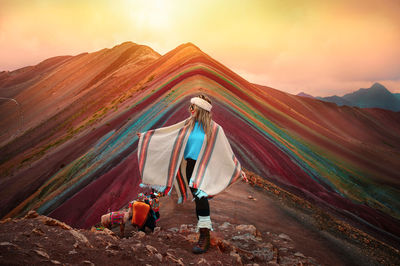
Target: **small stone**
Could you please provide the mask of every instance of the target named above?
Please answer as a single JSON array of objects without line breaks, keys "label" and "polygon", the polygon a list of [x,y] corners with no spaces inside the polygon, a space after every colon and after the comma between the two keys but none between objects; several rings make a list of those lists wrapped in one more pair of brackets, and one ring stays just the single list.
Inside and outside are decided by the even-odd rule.
[{"label": "small stone", "polygon": [[294,256],[304,258],[306,258],[302,253],[298,252],[297,251],[294,255]]},{"label": "small stone", "polygon": [[25,215],[24,219],[30,219],[38,217],[39,215],[36,211],[32,210],[30,211]]},{"label": "small stone", "polygon": [[19,249],[20,248],[16,245],[12,243],[8,242],[1,242],[0,245],[1,246],[11,247]]},{"label": "small stone", "polygon": [[41,256],[48,259],[50,258],[48,254],[46,252],[39,250],[34,250],[34,252],[40,256]]},{"label": "small stone", "polygon": [[60,262],[56,260],[51,260],[51,264],[52,263],[56,265],[61,265],[61,262]]},{"label": "small stone", "polygon": [[77,242],[85,244],[88,247],[93,248],[93,247],[87,238],[82,234],[74,230],[69,230],[69,231],[74,237]]},{"label": "small stone", "polygon": [[137,244],[131,247],[132,251],[135,252],[140,248],[142,247],[142,244],[140,243]]},{"label": "small stone", "polygon": [[158,253],[158,250],[154,247],[150,245],[146,245],[146,249],[152,254],[154,254]]},{"label": "small stone", "polygon": [[141,239],[145,237],[146,236],[145,232],[141,231],[139,231],[136,235],[136,237],[137,239]]},{"label": "small stone", "polygon": [[237,231],[247,232],[255,236],[257,235],[257,230],[255,226],[253,225],[240,225],[236,226],[236,228]]},{"label": "small stone", "polygon": [[170,228],[166,231],[169,231],[175,233],[179,232],[179,229],[175,227],[171,228]]},{"label": "small stone", "polygon": [[81,262],[83,263],[81,264],[95,265],[95,264],[90,261],[86,260]]},{"label": "small stone", "polygon": [[231,251],[230,254],[231,257],[232,255],[234,262],[235,262],[239,264],[239,265],[243,265],[240,255],[235,252]]},{"label": "small stone", "polygon": [[234,236],[233,235],[232,240],[237,241],[247,241],[245,242],[252,241],[256,241],[256,237],[255,239],[254,235],[247,233],[246,233],[242,235]]},{"label": "small stone", "polygon": [[77,254],[78,253],[75,249],[73,250],[68,252],[68,254],[73,255],[73,254]]},{"label": "small stone", "polygon": [[254,250],[252,252],[257,261],[261,261],[265,262],[270,261],[274,258],[275,254],[273,248],[272,248],[265,247],[260,249]]},{"label": "small stone", "polygon": [[106,247],[106,249],[114,250],[118,250],[119,248],[119,246],[111,243],[108,243]]},{"label": "small stone", "polygon": [[287,235],[282,233],[282,235],[281,233],[278,237],[284,240],[288,241],[292,241],[290,237]]},{"label": "small stone", "polygon": [[155,227],[154,230],[153,234],[154,233],[159,233],[161,229],[160,227]]},{"label": "small stone", "polygon": [[210,265],[210,263],[208,263],[206,259],[202,258],[197,262],[197,265]]},{"label": "small stone", "polygon": [[231,226],[232,225],[228,222],[224,222],[221,226],[218,227],[219,230],[228,230]]},{"label": "small stone", "polygon": [[253,196],[249,195],[248,198],[248,199],[252,200],[250,199],[253,199]]},{"label": "small stone", "polygon": [[113,250],[106,250],[106,251],[109,257],[110,256],[115,256],[117,253],[117,251]]},{"label": "small stone", "polygon": [[160,253],[156,253],[158,254],[155,254],[155,256],[161,263],[162,261],[163,257]]},{"label": "small stone", "polygon": [[183,260],[182,258],[178,259],[173,255],[169,252],[167,252],[166,260],[170,260],[180,265],[184,266]]},{"label": "small stone", "polygon": [[45,247],[43,245],[39,243],[35,243],[35,245],[39,248],[43,249]]}]

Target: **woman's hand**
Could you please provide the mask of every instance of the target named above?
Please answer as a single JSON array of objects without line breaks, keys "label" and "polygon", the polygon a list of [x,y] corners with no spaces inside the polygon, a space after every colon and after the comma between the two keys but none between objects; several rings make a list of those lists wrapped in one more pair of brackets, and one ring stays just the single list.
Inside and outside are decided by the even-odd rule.
[{"label": "woman's hand", "polygon": [[140,132],[136,132],[136,135],[140,138],[141,137],[141,133]]}]

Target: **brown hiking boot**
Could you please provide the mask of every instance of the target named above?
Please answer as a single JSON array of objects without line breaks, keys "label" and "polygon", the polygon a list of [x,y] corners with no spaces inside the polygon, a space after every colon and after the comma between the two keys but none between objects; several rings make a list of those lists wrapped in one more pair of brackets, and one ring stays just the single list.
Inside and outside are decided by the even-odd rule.
[{"label": "brown hiking boot", "polygon": [[192,250],[192,251],[194,254],[198,254],[205,253],[208,249],[210,245],[210,229],[206,228],[200,228],[200,236],[197,244]]}]

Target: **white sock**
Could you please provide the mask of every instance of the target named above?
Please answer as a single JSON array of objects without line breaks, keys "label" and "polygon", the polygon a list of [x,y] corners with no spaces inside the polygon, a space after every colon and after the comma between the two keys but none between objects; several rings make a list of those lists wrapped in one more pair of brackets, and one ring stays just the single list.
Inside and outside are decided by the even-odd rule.
[{"label": "white sock", "polygon": [[197,226],[197,230],[198,232],[199,228],[207,228],[211,230],[212,231],[213,231],[212,224],[210,217],[211,216],[199,216],[198,224]]}]

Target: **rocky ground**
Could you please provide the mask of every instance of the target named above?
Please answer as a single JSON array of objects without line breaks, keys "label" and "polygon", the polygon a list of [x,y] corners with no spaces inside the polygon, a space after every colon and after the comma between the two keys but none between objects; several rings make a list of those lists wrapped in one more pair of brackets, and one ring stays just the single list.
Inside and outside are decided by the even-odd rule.
[{"label": "rocky ground", "polygon": [[[338,226],[328,219],[315,218],[320,214],[306,215],[286,202],[296,202],[296,206],[305,206],[310,214],[314,208],[309,204],[270,184],[262,183],[263,189],[257,188],[258,181],[248,172],[252,185],[244,183],[237,183],[210,201],[211,215],[214,230],[211,234],[211,247],[207,253],[199,255],[192,254],[191,250],[198,237],[195,231],[196,220],[194,202],[189,201],[181,205],[176,204],[176,195],[161,198],[161,218],[154,233],[139,232],[130,223],[126,227],[124,237],[120,238],[119,227],[102,231],[93,228],[89,230],[75,229],[57,220],[31,212],[22,219],[8,219],[0,222],[0,265],[146,265],[365,265],[400,265],[400,257],[397,250],[382,244],[362,232],[343,223]],[[346,241],[346,235],[350,235],[359,242]],[[340,228],[334,232],[331,228]]]},{"label": "rocky ground", "polygon": [[40,216],[34,212],[30,212],[25,218],[3,221],[0,227],[0,265],[159,265],[240,265],[244,264],[275,265],[318,265],[317,261],[295,250],[291,238],[285,234],[261,233],[254,225],[232,224],[228,222],[212,224],[216,229],[211,235],[211,249],[204,255],[195,255],[191,253],[191,248],[197,240],[197,235],[194,224],[183,224],[179,227],[165,228],[157,227],[154,233],[148,233],[139,232],[131,226],[127,226],[125,237],[120,239],[118,230],[111,231],[107,229],[99,231],[94,228],[90,230],[77,230],[57,220],[44,216]]}]

